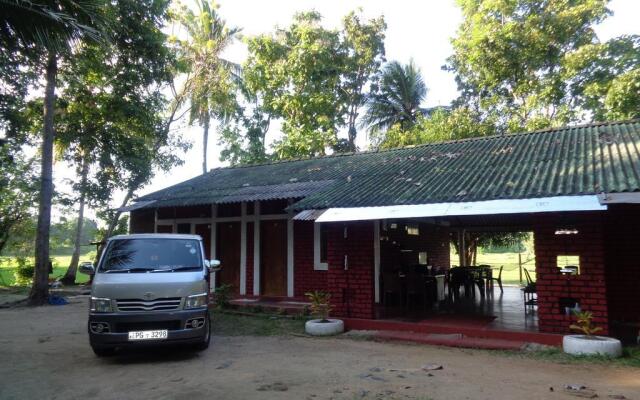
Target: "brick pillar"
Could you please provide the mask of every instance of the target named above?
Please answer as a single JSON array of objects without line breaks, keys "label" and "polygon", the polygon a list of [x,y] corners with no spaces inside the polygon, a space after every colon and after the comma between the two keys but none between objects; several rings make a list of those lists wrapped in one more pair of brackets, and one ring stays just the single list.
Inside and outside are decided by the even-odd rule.
[{"label": "brick pillar", "polygon": [[[327,290],[331,293],[333,309],[332,314],[337,317],[368,318],[373,318],[374,314],[374,251],[373,240],[374,234],[373,221],[366,221],[362,222],[338,223],[330,223],[327,237],[328,243],[328,259],[329,269],[327,273]],[[349,268],[345,271],[345,254],[347,258]],[[344,233],[345,227],[347,231],[347,239]]]},{"label": "brick pillar", "polygon": [[[560,298],[577,298],[582,310],[594,312],[594,323],[604,329],[603,334],[608,334],[609,323],[605,275],[605,254],[603,218],[605,213],[585,212],[583,213],[551,213],[537,216],[534,232],[536,263],[539,328],[543,332],[565,333],[570,332],[569,325],[575,321],[575,317],[565,315],[560,305]],[[560,273],[557,264],[557,255],[578,255],[580,259],[580,274],[576,276],[565,276]],[[580,233],[573,235],[555,235],[556,230],[562,228],[576,228]]]}]

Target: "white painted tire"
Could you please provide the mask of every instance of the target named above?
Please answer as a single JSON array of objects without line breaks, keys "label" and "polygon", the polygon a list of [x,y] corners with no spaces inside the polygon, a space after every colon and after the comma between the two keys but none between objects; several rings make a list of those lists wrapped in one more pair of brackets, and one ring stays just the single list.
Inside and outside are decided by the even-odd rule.
[{"label": "white painted tire", "polygon": [[563,349],[565,353],[576,355],[603,355],[611,357],[620,357],[622,354],[622,346],[620,341],[613,338],[601,336],[594,336],[590,339],[583,335],[567,335],[563,337]]},{"label": "white painted tire", "polygon": [[329,319],[328,322],[322,322],[318,319],[307,321],[305,325],[305,330],[307,334],[315,336],[327,336],[336,335],[344,332],[344,324],[342,320],[333,319]]}]

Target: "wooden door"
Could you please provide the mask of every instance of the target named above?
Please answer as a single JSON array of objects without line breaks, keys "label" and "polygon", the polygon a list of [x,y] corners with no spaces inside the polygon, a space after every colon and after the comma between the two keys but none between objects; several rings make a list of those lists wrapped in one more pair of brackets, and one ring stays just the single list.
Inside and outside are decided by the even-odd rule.
[{"label": "wooden door", "polygon": [[261,260],[260,268],[261,272],[261,293],[266,296],[287,296],[287,220],[270,220],[260,222]]},{"label": "wooden door", "polygon": [[217,287],[221,284],[228,284],[233,285],[233,293],[239,293],[240,283],[240,257],[241,227],[240,222],[226,222],[217,224],[217,234],[216,241],[217,253],[216,251],[217,258],[221,263],[222,269],[217,273],[216,280]]},{"label": "wooden door", "polygon": [[159,233],[173,233],[173,226],[171,225],[158,225],[156,230],[158,234]]},{"label": "wooden door", "polygon": [[195,224],[195,234],[201,236],[203,241],[203,245],[205,253],[205,259],[211,259],[211,224]]}]

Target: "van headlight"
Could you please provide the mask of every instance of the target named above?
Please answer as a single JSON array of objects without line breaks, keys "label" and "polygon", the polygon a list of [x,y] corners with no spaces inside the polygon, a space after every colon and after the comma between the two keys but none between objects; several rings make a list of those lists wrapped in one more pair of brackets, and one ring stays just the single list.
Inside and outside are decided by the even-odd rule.
[{"label": "van headlight", "polygon": [[208,303],[208,295],[207,293],[203,293],[201,294],[200,294],[189,296],[186,299],[184,308],[186,309],[199,308],[206,307]]},{"label": "van headlight", "polygon": [[90,297],[90,311],[94,312],[105,313],[112,312],[113,310],[111,300],[112,299],[104,298]]}]

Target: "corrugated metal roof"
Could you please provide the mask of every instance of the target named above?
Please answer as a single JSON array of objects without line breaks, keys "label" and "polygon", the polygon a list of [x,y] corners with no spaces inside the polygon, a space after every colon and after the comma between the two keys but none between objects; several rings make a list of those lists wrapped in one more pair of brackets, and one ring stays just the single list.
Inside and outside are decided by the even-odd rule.
[{"label": "corrugated metal roof", "polygon": [[163,190],[141,197],[138,201],[159,200],[153,206],[203,204],[276,198],[305,198],[292,206],[295,210],[355,207],[529,198],[640,191],[640,120],[621,122],[601,123],[519,134],[478,138],[381,151],[349,154],[218,169]]},{"label": "corrugated metal roof", "polygon": [[[187,185],[177,188],[173,187],[164,189],[168,191],[152,203],[154,207],[170,207],[189,206],[207,204],[219,204],[246,201],[272,200],[279,199],[302,198],[330,186],[334,181],[320,181],[298,182],[294,181],[280,184],[264,185],[253,185],[245,183],[240,187],[216,188],[207,189],[206,182]],[[151,201],[146,196],[137,201],[147,203]],[[138,208],[151,207],[146,205]]]}]

